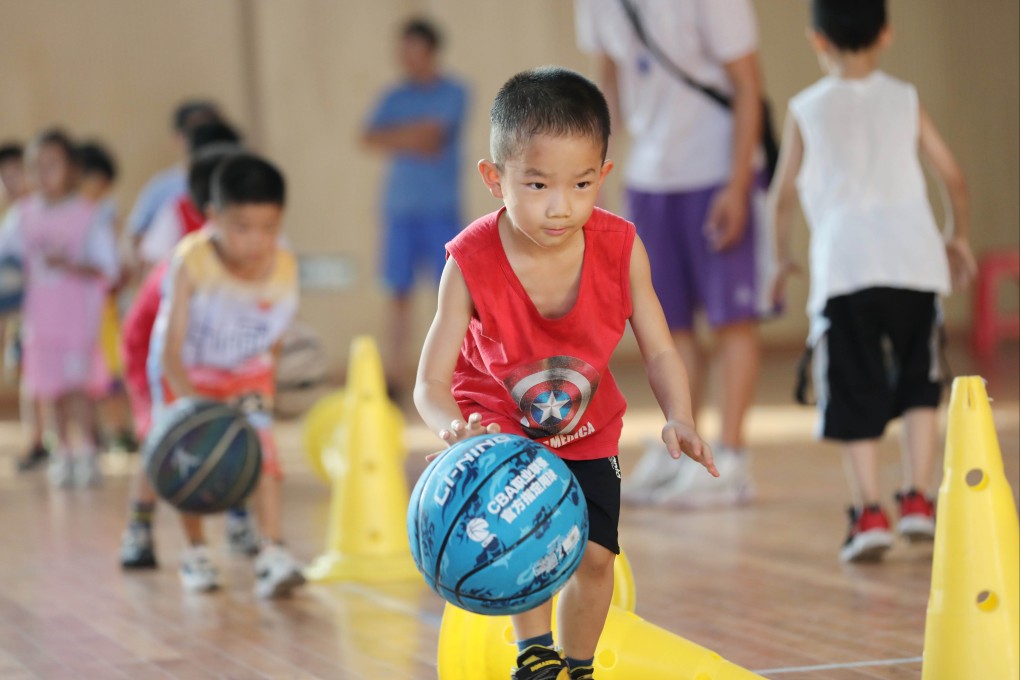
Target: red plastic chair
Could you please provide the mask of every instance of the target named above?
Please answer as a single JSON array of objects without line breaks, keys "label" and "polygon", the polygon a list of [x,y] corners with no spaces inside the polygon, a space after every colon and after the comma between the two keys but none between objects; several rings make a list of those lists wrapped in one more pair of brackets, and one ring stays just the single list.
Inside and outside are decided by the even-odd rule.
[{"label": "red plastic chair", "polygon": [[1020,250],[986,252],[979,260],[975,291],[975,301],[972,334],[972,345],[975,353],[984,356],[991,354],[1002,340],[1020,338],[1020,312],[1002,314],[998,308],[997,300],[999,288],[1004,280],[1012,280],[1020,284]]}]

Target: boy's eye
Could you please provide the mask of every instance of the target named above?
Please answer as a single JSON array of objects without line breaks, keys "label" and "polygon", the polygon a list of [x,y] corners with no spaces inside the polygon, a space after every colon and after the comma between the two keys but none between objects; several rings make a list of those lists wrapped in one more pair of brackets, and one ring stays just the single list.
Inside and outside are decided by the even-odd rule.
[{"label": "boy's eye", "polygon": [[583,181],[576,184],[577,188],[582,189],[588,188],[593,183],[590,181]]},{"label": "boy's eye", "polygon": [[543,183],[539,182],[532,182],[528,184],[530,188],[539,190],[543,189],[547,186]]}]

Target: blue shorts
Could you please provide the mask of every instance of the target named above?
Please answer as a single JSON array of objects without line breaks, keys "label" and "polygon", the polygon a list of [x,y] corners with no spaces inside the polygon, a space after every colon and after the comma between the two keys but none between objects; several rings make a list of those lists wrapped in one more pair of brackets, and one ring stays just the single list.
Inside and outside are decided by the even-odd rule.
[{"label": "blue shorts", "polygon": [[390,217],[386,222],[381,267],[383,281],[393,294],[402,295],[409,293],[415,283],[416,275],[424,270],[438,283],[446,261],[445,245],[461,230],[460,216],[456,214],[424,216],[409,215]]},{"label": "blue shorts", "polygon": [[649,255],[653,285],[671,330],[689,331],[693,328],[695,311],[703,310],[711,327],[719,327],[738,322],[762,319],[770,314],[768,279],[772,256],[771,241],[763,229],[761,192],[751,192],[747,214],[747,225],[741,241],[729,249],[719,252],[713,251],[705,234],[705,228],[714,196],[723,187],[715,186],[692,191],[652,193],[628,189],[628,218],[633,221]]}]

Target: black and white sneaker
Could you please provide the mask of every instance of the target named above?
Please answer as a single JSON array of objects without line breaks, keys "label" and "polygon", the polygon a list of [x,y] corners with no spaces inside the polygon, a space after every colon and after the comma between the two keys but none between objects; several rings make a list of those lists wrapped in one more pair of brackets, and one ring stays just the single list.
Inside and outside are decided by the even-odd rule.
[{"label": "black and white sneaker", "polygon": [[255,567],[256,579],[255,592],[259,598],[267,599],[285,597],[296,588],[305,583],[305,579],[303,575],[299,564],[288,551],[281,546],[271,544],[262,548],[255,561]]},{"label": "black and white sneaker", "polygon": [[560,653],[555,649],[539,645],[532,645],[519,654],[517,658],[517,668],[512,671],[511,680],[570,680],[566,663]]},{"label": "black and white sneaker", "polygon": [[183,554],[179,573],[182,584],[186,590],[194,592],[208,592],[219,588],[219,574],[211,558],[209,548],[203,544],[187,548]]},{"label": "black and white sneaker", "polygon": [[157,562],[155,558],[151,527],[143,524],[132,524],[123,533],[121,541],[120,554],[121,566],[125,569],[152,569],[157,567]]}]

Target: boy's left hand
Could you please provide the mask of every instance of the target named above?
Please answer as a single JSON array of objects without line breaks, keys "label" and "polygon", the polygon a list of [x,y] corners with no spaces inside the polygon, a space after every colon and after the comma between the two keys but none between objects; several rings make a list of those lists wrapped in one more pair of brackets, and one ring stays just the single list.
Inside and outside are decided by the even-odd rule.
[{"label": "boy's left hand", "polygon": [[693,426],[676,420],[669,420],[662,431],[662,438],[670,454],[674,459],[678,459],[684,454],[705,467],[712,476],[719,478],[720,474],[715,465],[712,451],[709,445],[700,438]]}]

